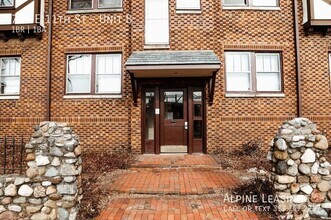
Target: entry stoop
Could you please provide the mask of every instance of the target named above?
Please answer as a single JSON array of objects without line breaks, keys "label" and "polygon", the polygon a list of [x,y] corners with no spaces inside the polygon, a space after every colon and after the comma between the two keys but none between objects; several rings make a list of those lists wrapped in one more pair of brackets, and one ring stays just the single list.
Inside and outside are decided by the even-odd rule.
[{"label": "entry stoop", "polygon": [[130,170],[135,171],[160,171],[164,170],[181,171],[218,171],[222,170],[220,165],[213,156],[204,154],[195,154],[191,155],[185,154],[163,154],[159,155],[141,155],[136,158],[136,162],[130,166]]}]

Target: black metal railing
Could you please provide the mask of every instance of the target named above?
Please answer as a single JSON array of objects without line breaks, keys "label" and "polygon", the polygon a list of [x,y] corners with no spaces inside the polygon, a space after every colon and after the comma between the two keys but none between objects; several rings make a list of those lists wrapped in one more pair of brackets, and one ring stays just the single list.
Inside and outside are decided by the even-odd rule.
[{"label": "black metal railing", "polygon": [[0,169],[0,173],[3,174],[22,174],[25,169],[24,158],[25,160],[25,153],[24,148],[25,144],[24,141],[23,136],[19,137],[20,138],[13,137],[9,137],[5,135],[4,138],[0,138]]}]

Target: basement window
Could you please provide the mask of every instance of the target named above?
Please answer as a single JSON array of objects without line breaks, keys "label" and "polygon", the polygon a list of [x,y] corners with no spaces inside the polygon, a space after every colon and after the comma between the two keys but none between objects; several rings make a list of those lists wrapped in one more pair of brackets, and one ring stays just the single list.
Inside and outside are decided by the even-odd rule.
[{"label": "basement window", "polygon": [[1,82],[0,91],[0,95],[6,95],[4,96],[13,95],[19,95],[20,91],[20,85],[21,65],[21,58],[19,57],[0,57],[0,70],[1,68],[0,75],[0,84]]},{"label": "basement window", "polygon": [[114,94],[121,94],[121,83],[122,61],[121,54],[76,54],[72,55],[67,55],[67,69],[66,90],[66,94],[84,94],[91,95]]}]

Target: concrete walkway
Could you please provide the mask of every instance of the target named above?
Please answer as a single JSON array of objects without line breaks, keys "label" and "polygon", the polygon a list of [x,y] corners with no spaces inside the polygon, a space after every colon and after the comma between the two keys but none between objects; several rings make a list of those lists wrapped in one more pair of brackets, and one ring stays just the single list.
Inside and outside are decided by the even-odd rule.
[{"label": "concrete walkway", "polygon": [[113,192],[132,195],[132,198],[120,198],[113,200],[106,210],[101,213],[97,220],[124,219],[145,219],[150,220],[191,219],[226,219],[230,220],[241,219],[259,219],[256,214],[242,210],[239,206],[225,202],[221,192],[230,189],[239,185],[240,181],[232,174],[222,171],[217,162],[210,155],[143,155],[137,157],[137,162],[131,166],[132,172],[126,173],[118,176],[110,187]]}]

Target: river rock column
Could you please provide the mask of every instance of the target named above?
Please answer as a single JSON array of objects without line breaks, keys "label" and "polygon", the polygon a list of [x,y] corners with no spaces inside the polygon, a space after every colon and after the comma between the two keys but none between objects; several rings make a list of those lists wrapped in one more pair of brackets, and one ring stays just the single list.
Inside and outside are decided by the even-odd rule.
[{"label": "river rock column", "polygon": [[[72,131],[70,127],[66,123],[46,122],[42,122],[37,128],[30,141],[26,146],[27,159],[28,169],[26,173],[32,185],[22,185],[18,191],[23,196],[30,195],[29,201],[37,203],[29,209],[33,214],[31,219],[57,219],[61,220],[72,219],[76,219],[79,208],[82,193],[81,186],[81,179],[80,175],[82,170],[81,162],[81,148],[78,144],[78,138]],[[27,192],[33,189],[33,193]]]},{"label": "river rock column", "polygon": [[272,179],[276,193],[275,198],[281,219],[303,219],[315,217],[319,218],[324,217],[328,217],[331,210],[331,198],[330,183],[331,177],[330,172],[331,166],[324,156],[323,156],[328,148],[328,142],[326,137],[318,130],[316,125],[309,120],[304,118],[297,118],[286,122],[282,125],[271,143],[271,149],[268,155],[268,159],[271,160],[274,166],[272,173]]}]

